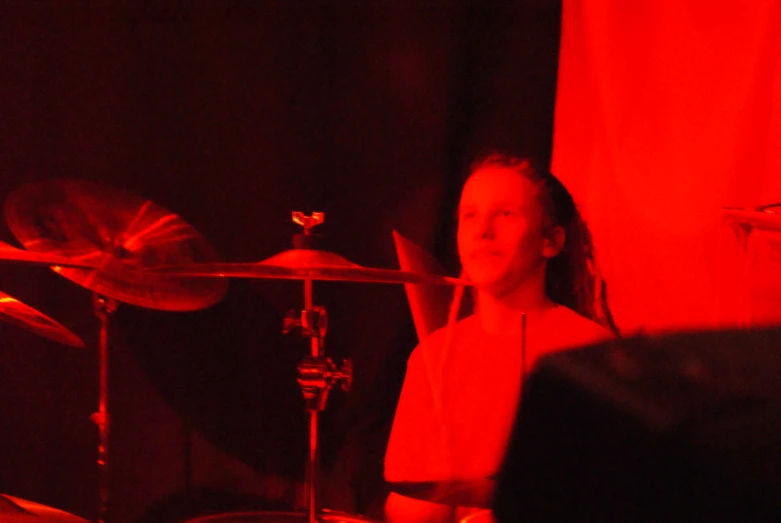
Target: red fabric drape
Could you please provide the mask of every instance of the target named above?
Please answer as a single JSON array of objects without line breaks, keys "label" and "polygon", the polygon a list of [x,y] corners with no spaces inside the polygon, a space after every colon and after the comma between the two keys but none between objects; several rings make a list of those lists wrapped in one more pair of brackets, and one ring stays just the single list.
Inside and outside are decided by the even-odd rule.
[{"label": "red fabric drape", "polygon": [[[566,0],[564,4],[552,170],[572,189],[592,227],[599,261],[608,280],[612,307],[620,327],[626,331],[710,327],[777,318],[778,300],[768,297],[769,278],[781,268],[772,258],[772,248],[746,249],[720,217],[722,206],[748,207],[781,200],[781,3],[770,1],[748,2],[735,9],[716,8],[712,3],[648,0],[635,2]],[[748,285],[753,285],[754,299],[744,300]]]}]

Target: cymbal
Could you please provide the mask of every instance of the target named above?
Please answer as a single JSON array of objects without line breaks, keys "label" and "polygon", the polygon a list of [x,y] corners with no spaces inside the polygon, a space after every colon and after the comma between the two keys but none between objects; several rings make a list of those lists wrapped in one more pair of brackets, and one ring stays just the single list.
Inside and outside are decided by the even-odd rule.
[{"label": "cymbal", "polygon": [[80,268],[93,268],[90,264],[73,259],[64,258],[47,254],[43,254],[17,248],[0,240],[0,261],[7,262],[14,262],[36,264],[54,266]]},{"label": "cymbal", "polygon": [[412,498],[452,506],[483,508],[491,508],[492,499],[496,484],[496,478],[481,478],[473,480],[452,480],[417,482],[389,482],[388,485],[391,491]]},{"label": "cymbal", "polygon": [[[444,286],[412,286],[406,285],[405,290],[417,335],[419,340],[423,340],[431,333],[447,324],[450,308],[455,296],[453,290]],[[399,264],[402,270],[431,273],[442,273],[446,270],[433,256],[394,229],[392,233]]]},{"label": "cymbal", "polygon": [[172,276],[200,278],[213,278],[226,277],[230,278],[310,280],[403,284],[467,285],[465,281],[449,277],[387,269],[370,268],[358,265],[337,254],[328,251],[309,249],[290,249],[259,262],[194,264],[183,266],[174,266],[155,268],[150,271]]},{"label": "cymbal", "polygon": [[759,229],[778,232],[781,231],[781,216],[774,205],[762,210],[726,208],[722,209],[722,214],[725,219],[734,223],[745,225]]},{"label": "cymbal", "polygon": [[82,348],[86,345],[78,336],[54,320],[7,294],[0,292],[0,319],[38,334],[51,340],[78,348]]},{"label": "cymbal", "polygon": [[35,252],[86,263],[96,269],[88,270],[60,266],[55,268],[59,274],[100,295],[140,307],[172,311],[190,311],[205,308],[221,300],[227,291],[227,282],[182,280],[142,271],[149,268],[166,265],[184,265],[217,261],[216,253],[203,236],[182,219],[150,201],[135,197],[113,188],[78,180],[51,180],[28,184],[17,189],[6,199],[5,214],[10,230],[28,250]]},{"label": "cymbal", "polygon": [[8,495],[0,494],[0,521],[7,523],[88,523],[88,520],[65,512],[55,508]]}]

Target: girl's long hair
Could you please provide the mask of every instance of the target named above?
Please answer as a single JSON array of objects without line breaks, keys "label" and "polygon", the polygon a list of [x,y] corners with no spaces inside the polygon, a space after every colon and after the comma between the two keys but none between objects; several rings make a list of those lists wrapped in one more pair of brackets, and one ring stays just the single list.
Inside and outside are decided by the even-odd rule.
[{"label": "girl's long hair", "polygon": [[546,291],[550,299],[600,324],[618,334],[618,329],[615,323],[608,304],[606,283],[595,263],[593,241],[588,227],[567,188],[550,172],[537,168],[530,159],[498,153],[491,153],[482,157],[472,164],[470,174],[481,167],[494,166],[510,168],[535,183],[539,189],[539,200],[543,210],[545,227],[550,228],[561,226],[566,234],[564,246],[558,255],[548,260],[545,278]]}]

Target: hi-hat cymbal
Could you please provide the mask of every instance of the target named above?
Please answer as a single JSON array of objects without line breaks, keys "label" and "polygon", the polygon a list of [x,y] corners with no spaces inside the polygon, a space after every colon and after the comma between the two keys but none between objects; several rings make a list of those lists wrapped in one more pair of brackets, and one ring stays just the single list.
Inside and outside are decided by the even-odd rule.
[{"label": "hi-hat cymbal", "polygon": [[221,278],[282,279],[358,282],[370,283],[460,285],[468,285],[465,281],[449,277],[387,269],[370,268],[358,265],[334,253],[328,251],[308,249],[290,249],[259,262],[241,263],[220,263],[194,264],[183,266],[171,266],[152,269],[151,272],[160,273],[172,276],[199,278]]},{"label": "hi-hat cymbal", "polygon": [[78,336],[54,320],[7,294],[0,292],[0,319],[17,326],[28,330],[51,340],[78,348],[82,348],[86,345]]},{"label": "hi-hat cymbal", "polygon": [[0,240],[0,261],[5,262],[13,262],[55,266],[64,267],[83,268],[88,269],[93,267],[89,264],[75,259],[64,258],[47,254],[43,254],[17,248]]},{"label": "hi-hat cymbal", "polygon": [[13,192],[6,201],[5,214],[11,231],[27,249],[34,252],[73,260],[89,264],[96,270],[56,267],[58,273],[82,286],[108,298],[146,308],[174,311],[189,311],[205,308],[221,300],[227,290],[227,282],[215,280],[207,281],[183,280],[142,271],[157,266],[216,262],[216,253],[204,238],[184,220],[151,202],[112,188],[85,181],[69,180],[51,180],[25,185]]}]

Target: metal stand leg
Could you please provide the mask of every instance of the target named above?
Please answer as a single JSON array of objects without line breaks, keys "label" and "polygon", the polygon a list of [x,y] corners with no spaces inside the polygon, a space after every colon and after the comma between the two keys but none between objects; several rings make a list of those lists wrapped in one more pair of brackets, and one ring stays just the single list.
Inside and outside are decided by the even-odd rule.
[{"label": "metal stand leg", "polygon": [[99,399],[99,410],[92,415],[91,419],[99,428],[99,438],[98,457],[100,500],[98,518],[98,523],[105,523],[109,522],[108,515],[109,488],[108,484],[109,474],[108,458],[109,452],[110,417],[108,406],[108,355],[109,333],[109,318],[117,310],[117,304],[115,300],[94,294],[93,299],[94,310],[101,323],[100,332],[99,365],[100,372]]},{"label": "metal stand leg", "polygon": [[289,314],[285,320],[283,332],[288,333],[294,328],[300,329],[303,336],[311,338],[311,348],[310,355],[304,358],[298,367],[298,382],[301,388],[309,418],[309,451],[306,471],[305,494],[309,523],[318,523],[320,467],[319,458],[319,413],[325,409],[329,392],[336,383],[340,383],[344,391],[349,390],[352,378],[352,366],[350,360],[345,360],[340,368],[324,355],[323,344],[327,323],[327,318],[325,308],[312,306],[312,280],[305,280],[305,308],[298,319],[295,313]]}]

